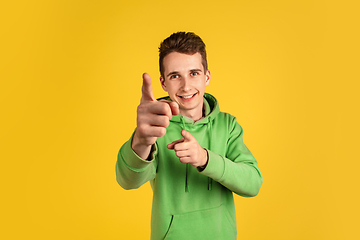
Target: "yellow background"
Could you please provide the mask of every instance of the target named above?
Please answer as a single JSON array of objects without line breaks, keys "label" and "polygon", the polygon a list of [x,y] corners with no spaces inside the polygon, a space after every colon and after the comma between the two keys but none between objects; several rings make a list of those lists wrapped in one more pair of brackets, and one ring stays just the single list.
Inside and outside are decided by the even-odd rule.
[{"label": "yellow background", "polygon": [[235,115],[244,129],[244,141],[257,159],[265,180],[258,197],[248,199],[235,196],[237,213],[238,239],[359,239],[359,209],[359,79],[359,5],[354,1],[267,1],[263,0],[221,1],[55,1],[9,1],[0,5],[1,40],[0,87],[1,115],[1,180],[2,184],[1,239],[149,239],[152,194],[149,183],[137,190],[126,191],[116,184],[115,165],[118,149],[130,136],[136,124],[136,110],[141,94],[142,73],[147,72],[152,76],[155,96],[160,97],[165,95],[159,84],[158,59],[157,47],[162,39],[177,31],[193,31],[202,37],[207,45],[209,67],[213,77],[207,91],[218,98],[221,110]]}]

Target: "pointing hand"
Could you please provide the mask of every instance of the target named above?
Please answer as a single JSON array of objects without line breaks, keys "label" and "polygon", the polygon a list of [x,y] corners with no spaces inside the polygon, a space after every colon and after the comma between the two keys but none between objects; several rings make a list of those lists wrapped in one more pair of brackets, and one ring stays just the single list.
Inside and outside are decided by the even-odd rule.
[{"label": "pointing hand", "polygon": [[141,99],[140,104],[137,109],[137,127],[133,139],[132,144],[132,148],[141,158],[146,159],[150,153],[151,147],[156,141],[157,137],[161,137],[165,135],[166,129],[170,124],[170,120],[173,115],[179,115],[179,105],[175,102],[163,100],[157,101],[153,94],[151,77],[146,73],[144,73],[143,76],[142,95]]},{"label": "pointing hand", "polygon": [[181,163],[189,163],[194,167],[204,167],[207,163],[208,159],[208,155],[206,150],[200,146],[196,139],[188,132],[184,130],[181,131],[182,138],[171,143],[167,145],[168,149],[174,149],[176,156],[180,158],[179,159]]}]

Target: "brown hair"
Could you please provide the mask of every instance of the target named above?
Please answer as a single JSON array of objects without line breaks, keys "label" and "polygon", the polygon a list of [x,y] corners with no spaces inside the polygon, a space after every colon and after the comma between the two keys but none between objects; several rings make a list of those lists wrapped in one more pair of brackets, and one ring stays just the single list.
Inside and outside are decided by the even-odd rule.
[{"label": "brown hair", "polygon": [[164,70],[163,61],[164,57],[172,52],[177,52],[191,55],[199,52],[202,57],[202,63],[205,72],[208,69],[205,45],[201,38],[192,32],[178,32],[174,33],[163,41],[160,45],[159,50],[159,64],[161,76],[164,77]]}]

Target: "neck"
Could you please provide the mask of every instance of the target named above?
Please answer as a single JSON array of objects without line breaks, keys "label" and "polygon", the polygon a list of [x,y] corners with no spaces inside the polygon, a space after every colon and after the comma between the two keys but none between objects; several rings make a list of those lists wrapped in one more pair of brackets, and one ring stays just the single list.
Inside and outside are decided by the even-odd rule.
[{"label": "neck", "polygon": [[187,117],[191,119],[195,122],[199,120],[205,115],[204,113],[204,109],[203,104],[200,104],[201,108],[196,109],[192,109],[188,110],[180,109],[180,114]]}]

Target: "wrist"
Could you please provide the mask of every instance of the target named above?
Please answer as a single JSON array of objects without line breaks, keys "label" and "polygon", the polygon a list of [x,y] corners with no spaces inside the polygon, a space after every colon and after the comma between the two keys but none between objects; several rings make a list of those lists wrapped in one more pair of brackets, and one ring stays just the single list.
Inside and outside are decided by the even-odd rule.
[{"label": "wrist", "polygon": [[131,147],[136,154],[143,159],[147,160],[151,151],[152,145],[143,144],[137,136],[135,131],[131,144]]},{"label": "wrist", "polygon": [[201,171],[205,169],[208,163],[208,153],[206,149],[202,149],[204,150],[204,154],[205,158],[204,156],[205,161],[203,162],[206,162],[202,165],[198,167]]}]

